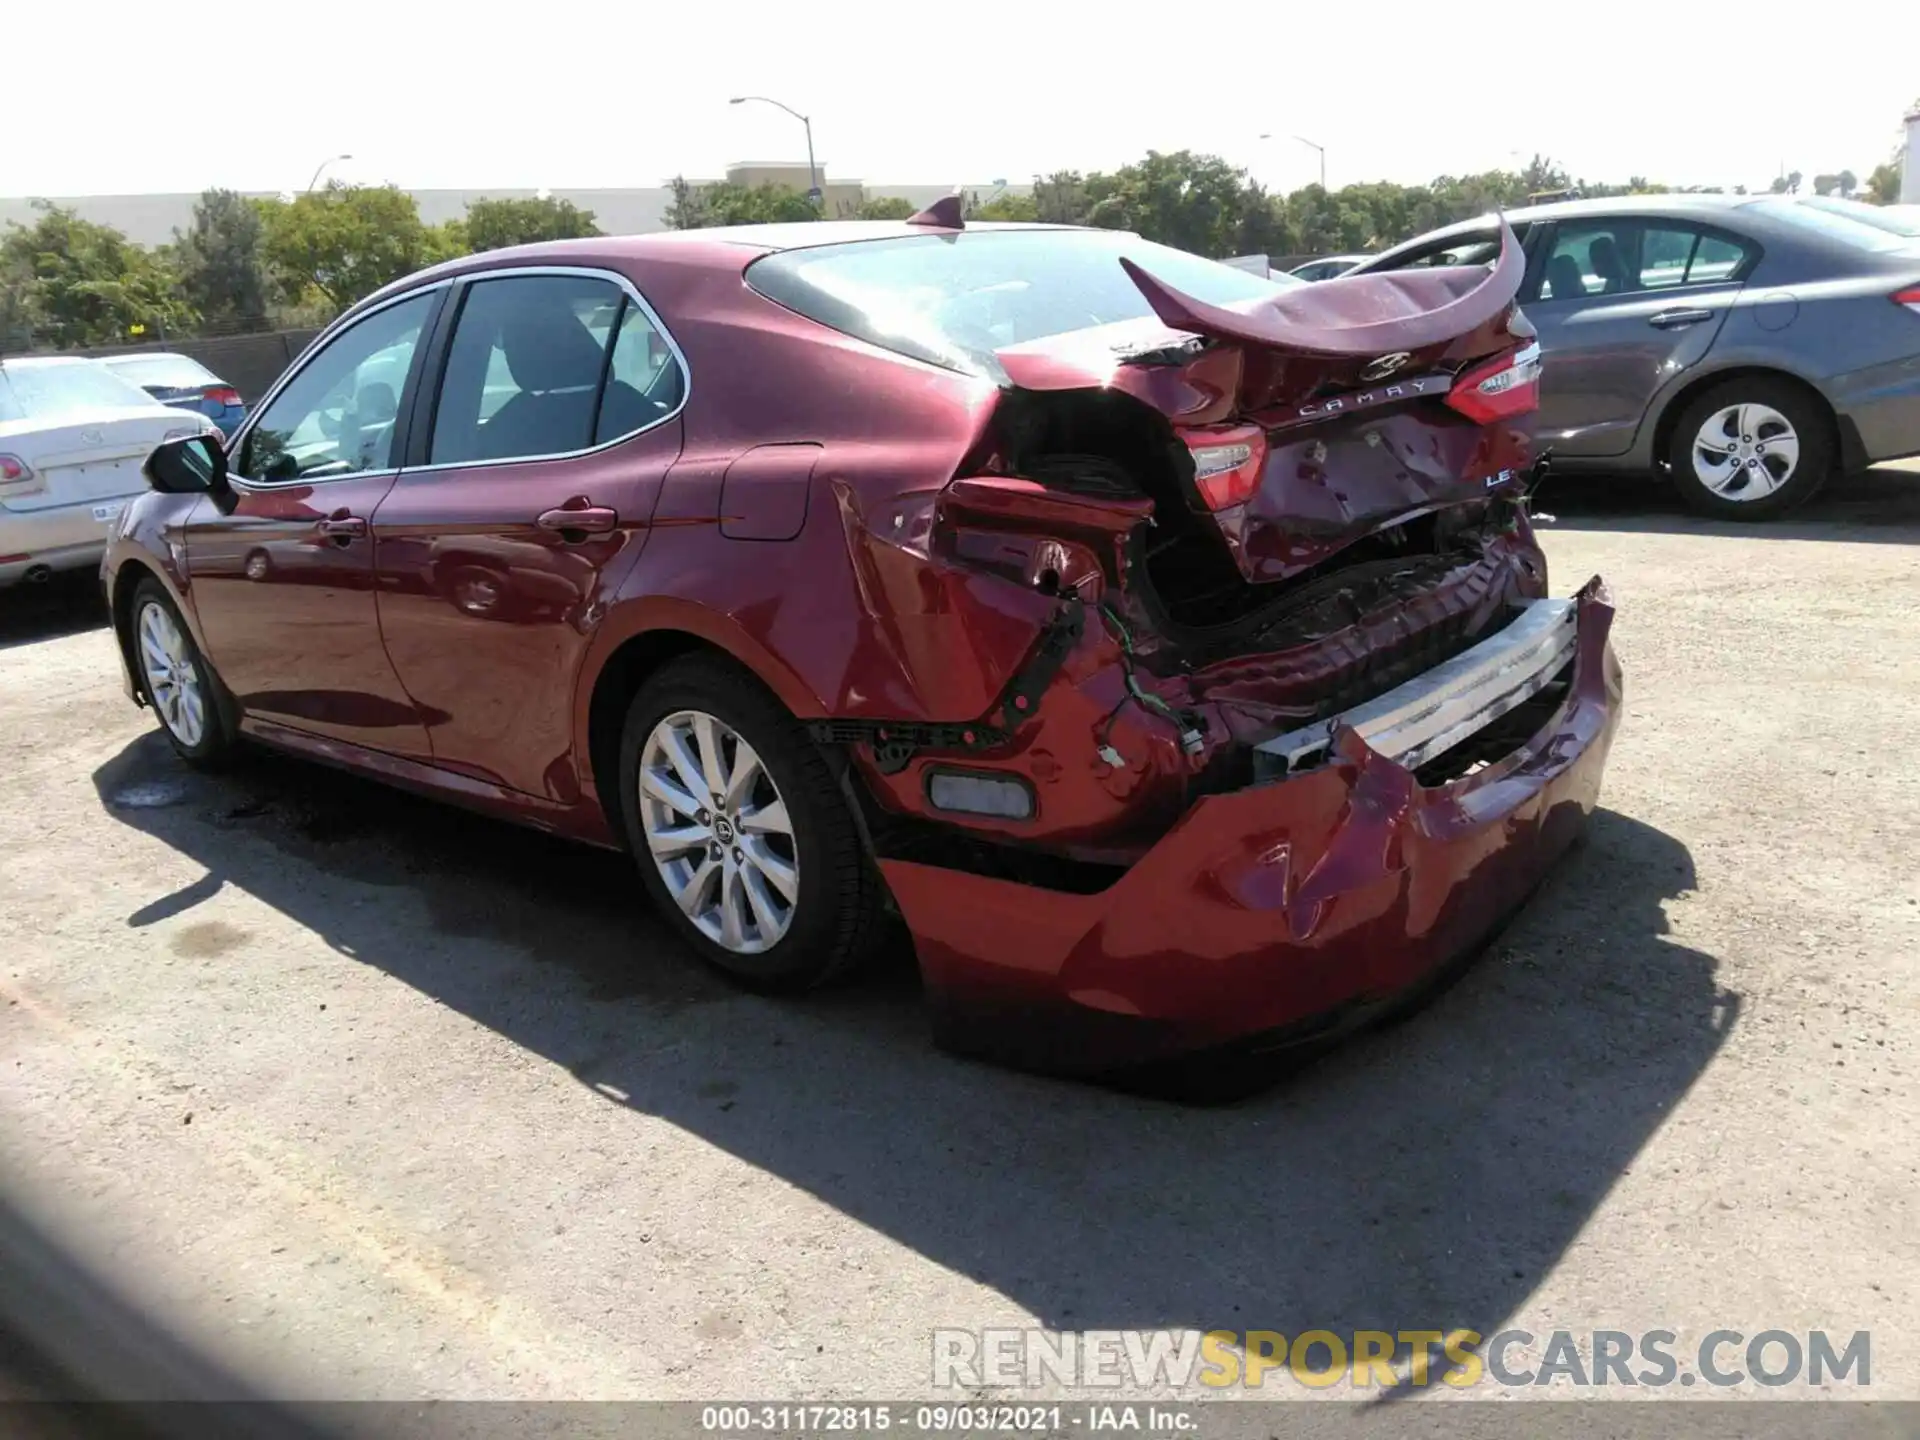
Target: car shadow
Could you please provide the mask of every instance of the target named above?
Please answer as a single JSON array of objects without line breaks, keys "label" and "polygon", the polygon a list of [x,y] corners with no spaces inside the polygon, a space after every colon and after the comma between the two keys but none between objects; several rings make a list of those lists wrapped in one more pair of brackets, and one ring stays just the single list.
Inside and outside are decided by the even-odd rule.
[{"label": "car shadow", "polygon": [[106,626],[109,618],[97,575],[91,570],[59,573],[44,582],[14,585],[0,591],[0,650],[75,634]]},{"label": "car shadow", "polygon": [[1689,512],[1672,484],[1647,474],[1561,474],[1550,477],[1535,494],[1533,509],[1555,517],[1549,528],[1653,532],[1766,539],[1803,539],[1912,544],[1920,540],[1920,472],[1883,466],[1832,479],[1809,502],[1778,520],[1739,521],[1711,519]]},{"label": "car shadow", "polygon": [[[216,778],[186,770],[156,733],[132,742],[93,775],[107,812],[194,859],[207,873],[176,893],[147,896],[128,924],[182,913],[226,885],[239,888],[328,940],[343,965],[371,965],[573,1073],[584,1105],[617,1104],[667,1120],[1063,1328],[1498,1329],[1532,1292],[1722,1045],[1741,1007],[1716,981],[1714,958],[1668,939],[1662,902],[1695,886],[1694,861],[1679,840],[1619,813],[1598,811],[1587,839],[1459,984],[1408,1022],[1359,1038],[1265,1094],[1228,1108],[1196,1109],[955,1060],[929,1045],[909,955],[842,991],[785,1003],[742,996],[697,966],[646,909],[625,857],[581,849],[287,759],[256,753]],[[421,906],[340,903],[341,885],[409,891]]]}]

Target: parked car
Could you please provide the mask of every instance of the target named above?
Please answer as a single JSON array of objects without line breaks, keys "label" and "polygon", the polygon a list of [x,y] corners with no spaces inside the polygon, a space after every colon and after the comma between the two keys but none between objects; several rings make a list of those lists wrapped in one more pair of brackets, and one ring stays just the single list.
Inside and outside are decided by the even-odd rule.
[{"label": "parked car", "polygon": [[1301,281],[1312,282],[1333,278],[1347,273],[1366,259],[1365,255],[1338,255],[1319,258],[1294,267],[1287,273]]},{"label": "parked car", "polygon": [[146,353],[103,358],[101,363],[164,404],[202,414],[213,421],[224,435],[232,435],[246,416],[246,408],[240,392],[188,356],[170,353]]},{"label": "parked car", "polygon": [[141,466],[162,441],[201,434],[211,427],[157,403],[97,363],[80,357],[0,357],[0,587],[45,579],[59,571],[97,566],[103,556],[109,527],[131,496],[147,493]]},{"label": "parked car", "polygon": [[[1669,475],[1688,504],[1709,515],[1752,519],[1781,514],[1810,497],[1833,470],[1920,454],[1920,226],[1887,210],[1826,197],[1673,194],[1579,201],[1528,208],[1510,217],[1529,254],[1528,274],[1520,295],[1546,357],[1537,433],[1557,469],[1654,469]],[[1355,274],[1487,260],[1497,247],[1496,218],[1484,217],[1422,236],[1361,264]]]},{"label": "parked car", "polygon": [[637,857],[642,884],[695,953],[749,987],[805,990],[858,964],[896,911],[914,940],[938,1034],[948,1045],[1060,1070],[1103,1071],[1214,1049],[1320,1041],[1428,984],[1531,892],[1594,805],[1621,695],[1602,587],[1553,600],[1525,506],[1538,350],[1514,303],[1525,261],[1511,240],[1496,265],[1332,286],[1284,285],[1110,230],[962,224],[946,206],[910,221],[713,229],[546,244],[464,258],[392,285],[334,322],[224,447],[206,440],[162,445],[102,567],[130,692],[190,762],[211,762],[247,736]]}]

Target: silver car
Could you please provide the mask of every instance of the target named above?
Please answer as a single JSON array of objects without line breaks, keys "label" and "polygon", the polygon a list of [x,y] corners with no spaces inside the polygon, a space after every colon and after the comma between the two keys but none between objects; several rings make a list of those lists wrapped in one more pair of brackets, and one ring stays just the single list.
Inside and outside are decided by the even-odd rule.
[{"label": "silver car", "polygon": [[146,489],[141,467],[155,446],[168,439],[218,431],[212,422],[163,405],[96,362],[81,357],[0,357],[0,588],[50,577],[56,571],[97,566],[103,554],[109,529],[128,499]]},{"label": "silver car", "polygon": [[[1895,211],[1825,197],[1667,194],[1555,203],[1513,211],[1507,218],[1529,255],[1521,298],[1542,346],[1544,365],[1536,434],[1558,470],[1656,470],[1669,474],[1686,502],[1703,513],[1748,519],[1780,514],[1810,497],[1831,472],[1920,453],[1920,224]],[[1499,243],[1491,216],[1430,233],[1368,260],[1352,273],[1491,260]]]}]

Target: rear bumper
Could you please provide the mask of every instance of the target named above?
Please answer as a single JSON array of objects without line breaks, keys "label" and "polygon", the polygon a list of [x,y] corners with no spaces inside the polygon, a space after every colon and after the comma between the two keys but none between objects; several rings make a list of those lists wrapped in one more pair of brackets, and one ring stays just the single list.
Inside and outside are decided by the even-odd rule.
[{"label": "rear bumper", "polygon": [[1582,829],[1597,797],[1623,687],[1609,641],[1613,609],[1597,579],[1575,600],[1573,673],[1565,702],[1533,736],[1500,762],[1449,785],[1428,789],[1349,726],[1335,737],[1332,762],[1283,779],[1201,799],[1116,883],[1098,894],[1065,893],[899,859],[880,863],[915,940],[938,1034],[950,1047],[1051,1071],[1098,1074],[1275,1036],[1293,1038],[1322,1032],[1426,981],[1483,942],[1543,878]]},{"label": "rear bumper", "polygon": [[1920,453],[1920,354],[1904,360],[1853,372],[1830,385],[1829,395],[1843,424],[1843,461],[1850,467],[1904,458]]},{"label": "rear bumper", "polygon": [[[23,511],[0,508],[0,558],[0,586],[11,585],[30,575],[98,566],[104,553],[113,518],[132,497],[124,496]],[[113,512],[102,519],[94,512],[109,509]]]}]

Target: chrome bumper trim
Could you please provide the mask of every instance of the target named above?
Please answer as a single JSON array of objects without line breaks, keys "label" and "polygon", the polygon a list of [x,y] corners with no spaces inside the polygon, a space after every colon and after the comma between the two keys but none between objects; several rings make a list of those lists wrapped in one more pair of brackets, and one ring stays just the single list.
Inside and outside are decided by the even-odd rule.
[{"label": "chrome bumper trim", "polygon": [[1267,740],[1255,748],[1275,773],[1291,773],[1326,759],[1336,728],[1344,724],[1357,731],[1373,750],[1411,770],[1449,749],[1536,695],[1572,660],[1577,645],[1577,606],[1573,599],[1542,599],[1528,603],[1509,625],[1464,652],[1392,690],[1350,710]]}]

